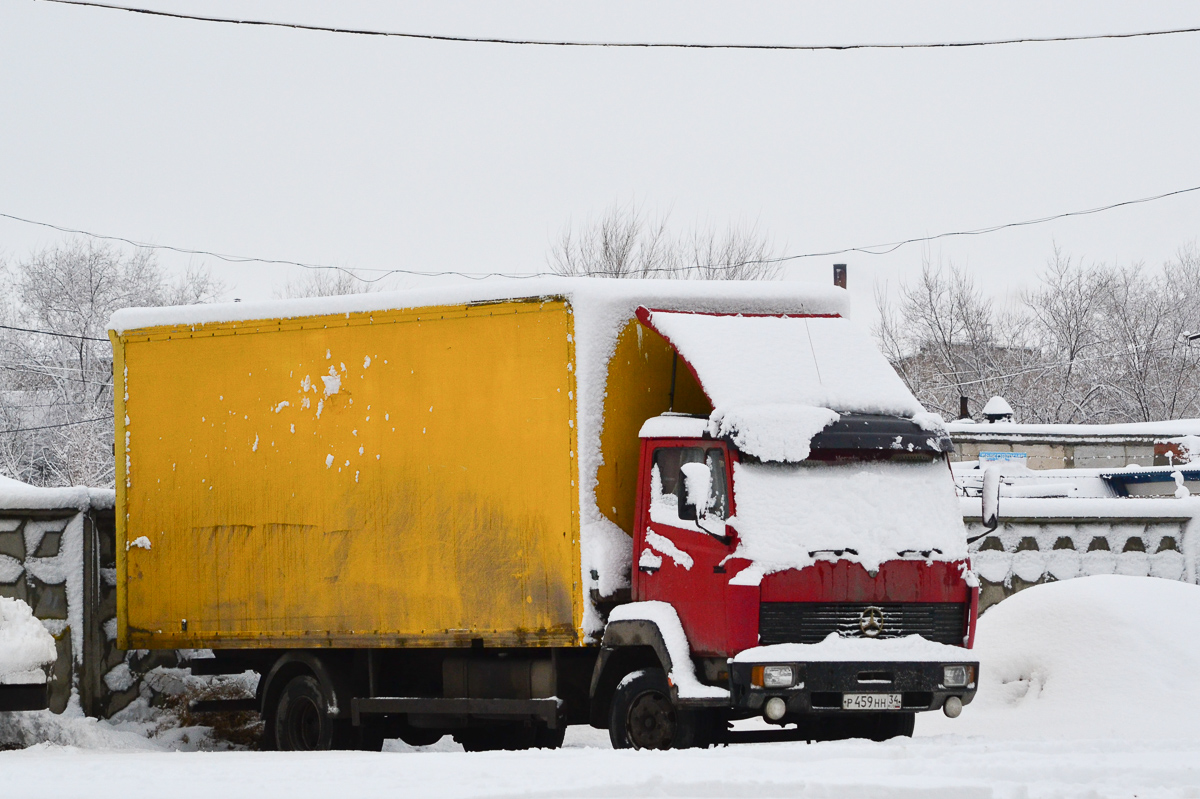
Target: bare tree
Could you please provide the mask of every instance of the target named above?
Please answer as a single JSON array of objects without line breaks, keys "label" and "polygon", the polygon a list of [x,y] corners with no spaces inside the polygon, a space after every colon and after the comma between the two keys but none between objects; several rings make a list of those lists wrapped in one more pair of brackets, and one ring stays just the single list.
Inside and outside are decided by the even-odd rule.
[{"label": "bare tree", "polygon": [[920,280],[901,286],[895,306],[882,290],[875,293],[881,318],[874,331],[884,351],[920,401],[945,415],[957,415],[957,397],[966,395],[976,409],[992,395],[1004,395],[1023,422],[1090,423],[1151,420],[1200,415],[1200,351],[1191,346],[1183,333],[1200,328],[1200,255],[1190,246],[1156,273],[1139,264],[1118,268],[1100,264],[1086,266],[1057,249],[1039,278],[1039,287],[1025,294],[1016,307],[997,307],[980,293],[962,269],[925,264]]},{"label": "bare tree", "polygon": [[951,263],[934,266],[927,258],[916,283],[900,285],[898,306],[893,307],[882,290],[875,291],[881,317],[873,330],[885,353],[918,398],[930,408],[950,417],[957,414],[959,396],[966,396],[977,402],[994,393],[1011,392],[1011,380],[1029,356],[1020,338],[1024,328],[1019,318],[997,311],[967,272]]},{"label": "bare tree", "polygon": [[548,259],[550,267],[559,274],[619,278],[653,278],[754,280],[777,278],[781,268],[770,240],[755,228],[730,225],[722,234],[711,228],[697,229],[685,234],[673,234],[668,227],[668,215],[652,216],[636,205],[614,204],[598,219],[585,223],[579,230],[567,225],[551,249]]},{"label": "bare tree", "polygon": [[168,280],[149,251],[125,252],[107,244],[76,240],[37,252],[19,263],[0,265],[0,278],[13,289],[0,300],[0,318],[6,326],[52,332],[56,336],[5,330],[0,343],[0,471],[36,485],[111,485],[113,481],[112,355],[106,332],[109,315],[121,307],[198,303],[214,299],[222,288],[204,270],[190,269],[174,283]]},{"label": "bare tree", "polygon": [[286,298],[321,297],[373,292],[377,284],[365,282],[356,277],[350,271],[339,269],[317,269],[307,272],[303,277],[293,280],[288,280],[281,289],[275,292],[277,297]]}]

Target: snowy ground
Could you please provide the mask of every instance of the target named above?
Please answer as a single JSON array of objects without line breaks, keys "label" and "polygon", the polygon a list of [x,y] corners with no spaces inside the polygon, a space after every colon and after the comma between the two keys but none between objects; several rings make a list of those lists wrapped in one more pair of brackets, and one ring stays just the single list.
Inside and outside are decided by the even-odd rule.
[{"label": "snowy ground", "polygon": [[860,741],[814,744],[747,745],[679,752],[618,752],[608,749],[606,732],[572,727],[563,750],[465,754],[448,739],[421,752],[393,741],[384,753],[291,753],[163,751],[205,746],[204,730],[164,730],[131,720],[118,727],[75,718],[43,731],[46,737],[76,745],[42,743],[23,750],[0,752],[0,796],[128,797],[156,794],[175,797],[312,796],[562,797],[1035,797],[1200,797],[1200,682],[1194,678],[1200,658],[1200,588],[1164,579],[1110,577],[1077,579],[1031,589],[1004,602],[982,618],[978,643],[983,672],[979,698],[955,721],[931,713],[919,717],[916,738],[879,744]]}]

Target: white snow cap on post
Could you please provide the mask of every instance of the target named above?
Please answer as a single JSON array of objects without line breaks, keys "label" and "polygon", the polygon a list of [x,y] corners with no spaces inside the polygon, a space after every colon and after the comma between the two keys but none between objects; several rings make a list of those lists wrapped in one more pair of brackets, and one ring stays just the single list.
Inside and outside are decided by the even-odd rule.
[{"label": "white snow cap on post", "polygon": [[1013,410],[1010,405],[1003,397],[997,396],[993,396],[985,405],[981,413],[991,421],[998,421],[1006,418],[1011,421],[1014,414]]}]

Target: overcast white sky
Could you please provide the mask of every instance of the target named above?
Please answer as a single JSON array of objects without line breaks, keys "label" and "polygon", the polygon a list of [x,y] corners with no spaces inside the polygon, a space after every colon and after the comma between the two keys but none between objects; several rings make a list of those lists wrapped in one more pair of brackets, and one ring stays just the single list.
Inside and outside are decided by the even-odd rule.
[{"label": "overcast white sky", "polygon": [[[789,252],[834,249],[1030,218],[1200,185],[1200,34],[1134,40],[927,51],[779,52],[580,50],[381,39],[177,21],[24,0],[6,0],[0,7],[0,212],[141,240],[208,250],[370,268],[530,271],[544,268],[547,247],[562,226],[630,198],[671,214],[676,224],[755,222]],[[1196,3],[847,3],[633,2],[579,3],[223,2],[134,0],[133,4],[199,13],[407,31],[510,37],[777,43],[901,42],[1098,33],[1200,26]],[[873,282],[911,277],[925,253],[967,266],[999,297],[1028,286],[1056,243],[1086,260],[1160,263],[1200,234],[1199,192],[1134,208],[877,256],[808,259],[789,266],[788,279],[828,281],[834,260],[847,260],[856,304],[868,310]],[[298,269],[162,256],[171,268],[205,264],[228,284],[227,297],[263,298]],[[62,236],[0,219],[0,251],[17,258]]]}]

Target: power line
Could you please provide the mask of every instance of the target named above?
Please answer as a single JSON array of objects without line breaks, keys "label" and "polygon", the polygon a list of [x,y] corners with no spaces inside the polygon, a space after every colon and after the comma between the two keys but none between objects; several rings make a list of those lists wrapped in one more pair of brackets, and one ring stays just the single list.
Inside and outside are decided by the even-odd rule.
[{"label": "power line", "polygon": [[446,42],[569,48],[730,50],[771,51],[830,51],[970,48],[1021,44],[1113,40],[1165,36],[1200,32],[1200,28],[1184,28],[1122,33],[1043,37],[1026,37],[990,40],[920,43],[833,44],[813,45],[656,42],[616,42],[569,40],[547,40],[494,37],[476,37],[377,30],[197,15],[81,0],[44,0],[50,3],[128,12],[171,19],[367,36]]},{"label": "power line", "polygon": [[80,419],[79,421],[67,422],[62,422],[61,425],[43,425],[40,427],[19,427],[15,429],[0,429],[0,436],[9,433],[30,433],[35,431],[35,429],[53,429],[57,427],[72,427],[75,425],[88,425],[88,423],[96,421],[113,421],[113,416],[101,416],[96,419]]},{"label": "power line", "polygon": [[[224,254],[210,251],[137,241],[125,237],[91,232],[0,212],[0,218],[102,240],[121,242],[139,248],[210,257],[232,263],[256,263],[302,267],[306,269],[340,271],[364,283],[374,283],[394,274],[424,277],[461,277],[474,280],[493,278],[526,279],[551,276],[562,277],[561,273],[550,271],[515,273],[443,271],[362,268],[355,271],[380,273],[376,278],[362,278],[349,268],[282,259]],[[692,269],[733,270],[750,265],[769,264],[816,257],[829,257],[853,253],[868,255],[884,255],[910,244],[930,242],[946,238],[983,235],[1007,229],[1036,225],[1067,218],[1097,214],[1119,208],[1152,202],[1200,190],[1200,185],[1145,197],[1117,202],[1093,208],[1060,213],[1033,219],[998,224],[974,229],[947,232],[886,243],[788,255],[726,264],[695,265]],[[647,273],[673,273],[677,271],[673,266],[643,269]],[[35,331],[58,335],[49,331]]]},{"label": "power line", "polygon": [[[931,390],[943,390],[949,388],[958,388],[1001,380],[1035,372],[1051,370],[1090,361],[1115,357],[1133,353],[1141,353],[1147,356],[1155,353],[1168,352],[1177,349],[1175,344],[1162,344],[1151,346],[1142,346],[1135,344],[1124,348],[1101,354],[1031,366],[1012,372],[966,381],[933,386]],[[946,378],[954,375],[968,373],[964,372],[935,372],[936,376]]]},{"label": "power line", "polygon": [[73,339],[110,343],[108,338],[103,338],[84,336],[37,329],[31,329],[0,324],[0,329],[10,330]]},{"label": "power line", "polygon": [[113,384],[100,382],[83,378],[66,377],[62,375],[58,375],[42,371],[38,368],[15,366],[0,364],[0,370],[5,371],[11,371],[32,374],[56,380],[61,380],[72,383],[83,383],[100,386],[106,388],[111,388]]},{"label": "power line", "polygon": [[911,238],[889,243],[821,252],[784,256],[747,263],[775,263],[803,258],[832,256],[853,253],[872,255],[881,255],[888,254],[908,244],[929,242],[950,237],[982,235],[1012,228],[1035,225],[1070,217],[1091,215],[1118,208],[1150,202],[1200,190],[1200,185],[1136,199],[1127,200],[1089,209],[1061,213],[1029,220],[999,224],[986,227],[968,230],[942,233],[929,236]]}]

